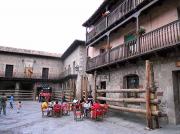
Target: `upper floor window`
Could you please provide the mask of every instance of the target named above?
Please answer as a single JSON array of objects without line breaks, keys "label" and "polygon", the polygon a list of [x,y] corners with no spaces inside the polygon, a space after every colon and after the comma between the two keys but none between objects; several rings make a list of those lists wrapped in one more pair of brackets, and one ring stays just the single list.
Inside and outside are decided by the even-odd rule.
[{"label": "upper floor window", "polygon": [[136,34],[137,33],[134,32],[130,33],[124,36],[124,41],[125,43],[128,42],[132,41],[136,39]]},{"label": "upper floor window", "polygon": [[6,65],[5,73],[5,77],[10,78],[14,77],[13,76],[13,65]]},{"label": "upper floor window", "polygon": [[104,53],[105,51],[105,49],[103,48],[100,49],[100,54]]},{"label": "upper floor window", "polygon": [[43,68],[42,71],[42,79],[48,79],[49,68]]}]

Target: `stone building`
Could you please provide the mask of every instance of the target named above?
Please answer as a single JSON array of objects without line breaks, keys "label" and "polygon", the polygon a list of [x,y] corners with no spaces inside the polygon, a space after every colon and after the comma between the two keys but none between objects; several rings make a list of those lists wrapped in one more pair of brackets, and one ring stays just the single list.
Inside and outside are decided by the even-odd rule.
[{"label": "stone building", "polygon": [[[145,74],[145,60],[149,60],[153,62],[156,85],[158,87],[157,92],[157,97],[161,100],[160,109],[167,114],[169,123],[176,124],[180,123],[180,85],[179,87],[180,79],[180,51],[179,47],[180,39],[180,0],[110,0],[105,0],[100,6],[83,25],[86,29],[86,43],[88,54],[86,71],[89,76],[89,83],[92,89],[103,89],[110,90],[127,88],[144,88]],[[118,98],[122,96],[119,94],[107,94],[105,96],[113,98]],[[126,94],[125,97],[130,98],[135,98],[136,94]],[[94,80],[97,75],[96,82]],[[117,103],[114,105],[122,105]]]},{"label": "stone building", "polygon": [[[63,65],[63,69],[62,67],[63,72],[61,74],[62,77],[61,78],[60,86],[61,92],[65,92],[64,93],[69,90],[73,91],[72,92],[72,94],[67,96],[68,99],[69,97],[69,101],[70,101],[75,97],[79,99],[82,97],[82,82],[81,77],[85,77],[86,76],[85,69],[86,63],[85,65],[86,55],[86,50],[85,43],[84,41],[76,40],[75,40],[63,54],[61,57],[61,58]],[[61,97],[61,95],[57,92],[55,93],[58,94],[57,97]]]},{"label": "stone building", "polygon": [[[85,63],[83,63],[85,58],[84,56],[85,50],[85,46],[83,41],[75,40],[71,46],[68,49],[62,56],[58,54],[39,51],[20,49],[0,46],[0,93],[5,92],[8,97],[12,93],[15,97],[15,99],[30,100],[35,100],[35,97],[38,96],[39,92],[42,88],[51,88],[53,95],[53,97],[57,98],[57,91],[62,91],[60,90],[66,89],[61,85],[65,85],[67,79],[71,78],[75,78],[75,82],[77,82],[79,77],[80,71],[74,69],[77,67],[82,70],[81,73],[83,74],[84,67]],[[77,94],[80,89],[78,84],[75,84],[75,91],[77,87]],[[71,68],[73,69],[68,73],[67,70]],[[71,59],[71,55],[73,56]],[[69,75],[74,74],[76,75]]]}]

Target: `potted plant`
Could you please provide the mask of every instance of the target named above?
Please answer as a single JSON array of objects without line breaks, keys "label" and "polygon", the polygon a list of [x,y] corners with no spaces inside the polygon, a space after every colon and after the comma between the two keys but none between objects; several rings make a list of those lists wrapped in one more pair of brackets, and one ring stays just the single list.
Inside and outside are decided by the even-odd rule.
[{"label": "potted plant", "polygon": [[146,31],[144,27],[142,26],[141,25],[138,31],[138,35],[143,35]]}]

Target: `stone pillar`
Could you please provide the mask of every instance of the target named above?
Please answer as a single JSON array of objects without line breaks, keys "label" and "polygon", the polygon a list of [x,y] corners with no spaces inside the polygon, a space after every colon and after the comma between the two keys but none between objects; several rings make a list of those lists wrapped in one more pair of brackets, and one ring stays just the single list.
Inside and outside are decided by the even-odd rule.
[{"label": "stone pillar", "polygon": [[36,101],[37,88],[35,82],[33,85],[33,100]]},{"label": "stone pillar", "polygon": [[16,82],[15,85],[15,94],[16,98],[14,98],[18,100],[19,98],[19,94],[20,86],[20,82]]}]

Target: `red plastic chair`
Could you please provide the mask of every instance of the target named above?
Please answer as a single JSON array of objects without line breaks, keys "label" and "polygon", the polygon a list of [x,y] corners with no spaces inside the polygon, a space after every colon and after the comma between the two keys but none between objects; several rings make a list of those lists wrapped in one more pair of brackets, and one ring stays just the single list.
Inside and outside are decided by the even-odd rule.
[{"label": "red plastic chair", "polygon": [[108,111],[108,105],[107,104],[103,104],[102,106],[103,112],[104,117],[107,113]]},{"label": "red plastic chair", "polygon": [[70,105],[68,104],[63,104],[62,107],[63,115],[69,115],[70,113]]},{"label": "red plastic chair", "polygon": [[74,120],[77,120],[75,121],[79,120],[83,120],[83,118],[82,105],[80,104],[76,104],[73,109],[74,109]]},{"label": "red plastic chair", "polygon": [[100,118],[102,118],[103,120],[104,112],[103,107],[100,107],[96,108],[92,106],[91,108],[92,112],[91,118],[93,119],[97,119],[96,120]]},{"label": "red plastic chair", "polygon": [[57,116],[61,116],[61,105],[57,104],[55,104],[53,108],[54,115]]}]

